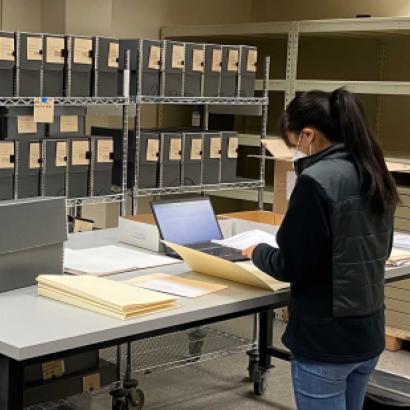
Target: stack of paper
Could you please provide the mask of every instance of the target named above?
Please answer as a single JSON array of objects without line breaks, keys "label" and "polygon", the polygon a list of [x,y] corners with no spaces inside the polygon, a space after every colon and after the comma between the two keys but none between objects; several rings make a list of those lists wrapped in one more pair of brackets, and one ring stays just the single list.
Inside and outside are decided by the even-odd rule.
[{"label": "stack of paper", "polygon": [[179,261],[174,258],[149,253],[124,246],[112,245],[83,249],[79,250],[65,249],[64,260],[64,272],[79,275],[85,274],[97,276],[103,276],[141,269],[178,263]]},{"label": "stack of paper", "polygon": [[194,272],[216,277],[227,280],[258,288],[275,291],[289,287],[288,283],[278,281],[261,271],[253,265],[249,263],[236,263],[186,247],[165,241],[163,241],[165,245],[171,248],[181,256]]},{"label": "stack of paper", "polygon": [[103,278],[88,276],[46,275],[41,275],[37,277],[39,295],[72,305],[120,319],[127,319],[149,313],[159,312],[158,311],[175,307],[176,303],[175,297],[152,291],[131,286],[127,284]]},{"label": "stack of paper", "polygon": [[394,266],[400,266],[406,264],[410,262],[410,251],[401,249],[393,248],[391,254],[389,258],[386,262],[387,265]]},{"label": "stack of paper", "polygon": [[278,247],[275,236],[261,230],[256,229],[241,233],[223,240],[213,240],[212,242],[228,247],[237,249],[242,250],[247,248],[253,246],[263,243],[265,243],[273,247]]}]

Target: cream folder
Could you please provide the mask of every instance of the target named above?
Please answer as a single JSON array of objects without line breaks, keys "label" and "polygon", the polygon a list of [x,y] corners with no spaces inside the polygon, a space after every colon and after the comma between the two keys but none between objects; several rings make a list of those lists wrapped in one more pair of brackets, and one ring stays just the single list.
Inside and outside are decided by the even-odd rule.
[{"label": "cream folder", "polygon": [[289,283],[281,282],[269,276],[258,269],[253,265],[246,263],[234,263],[215,256],[203,253],[203,252],[165,241],[163,243],[178,253],[194,272],[216,277],[254,287],[263,289],[276,291],[288,287]]},{"label": "cream folder", "polygon": [[38,294],[56,300],[117,318],[126,319],[144,314],[174,307],[176,302],[175,297],[144,289],[134,287],[124,283],[102,278],[90,276],[46,275],[41,275],[37,277],[38,287]]}]

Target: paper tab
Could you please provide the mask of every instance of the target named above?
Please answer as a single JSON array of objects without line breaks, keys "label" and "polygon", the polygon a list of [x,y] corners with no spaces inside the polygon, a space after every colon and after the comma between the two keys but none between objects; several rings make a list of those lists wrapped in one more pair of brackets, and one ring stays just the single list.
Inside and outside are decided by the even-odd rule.
[{"label": "paper tab", "polygon": [[65,370],[64,361],[62,360],[56,360],[52,361],[41,363],[43,379],[45,381],[54,378],[62,377],[64,374]]},{"label": "paper tab", "polygon": [[184,45],[173,45],[172,48],[172,68],[175,68],[182,69],[184,65],[185,57],[185,49]]},{"label": "paper tab", "polygon": [[152,46],[150,47],[148,63],[148,68],[153,69],[159,70],[161,65],[161,47],[159,46]]},{"label": "paper tab", "polygon": [[222,50],[220,49],[214,49],[212,52],[212,63],[211,70],[214,72],[221,72],[222,60]]},{"label": "paper tab", "polygon": [[40,143],[30,143],[29,148],[29,168],[32,169],[36,169],[40,168],[40,161],[41,157],[40,152]]},{"label": "paper tab", "polygon": [[148,139],[147,144],[146,160],[148,161],[152,161],[156,162],[158,161],[159,147],[159,140],[157,139]]},{"label": "paper tab", "polygon": [[292,152],[281,138],[273,138],[269,139],[262,139],[261,141],[262,143],[274,158],[281,159],[291,159],[292,157]]},{"label": "paper tab", "polygon": [[191,140],[191,148],[190,159],[193,160],[201,160],[202,156],[202,139],[198,138],[195,138]]},{"label": "paper tab", "polygon": [[76,140],[77,141],[72,141],[72,151],[71,153],[72,159],[71,161],[72,165],[89,165],[90,161],[87,157],[90,147],[90,143],[86,140],[82,141]]},{"label": "paper tab", "polygon": [[55,164],[56,167],[65,167],[67,164],[67,143],[64,141],[60,141],[56,143],[56,147]]},{"label": "paper tab", "polygon": [[239,52],[239,50],[235,49],[230,49],[228,53],[228,59],[227,70],[231,72],[234,72],[238,70]]},{"label": "paper tab", "polygon": [[101,140],[97,140],[97,162],[100,163],[109,163],[113,162],[112,156],[114,147],[113,144],[113,139],[99,139]]},{"label": "paper tab", "polygon": [[42,38],[40,37],[27,37],[27,44],[26,42],[27,48],[27,57],[26,55],[27,60],[34,61],[41,61],[42,59],[42,48],[43,50],[42,42]]},{"label": "paper tab", "polygon": [[256,72],[257,68],[257,50],[255,49],[250,49],[248,50],[247,63],[246,70],[249,72]]},{"label": "paper tab", "polygon": [[108,61],[108,67],[113,68],[118,68],[119,66],[119,43],[117,42],[110,42],[109,46]]},{"label": "paper tab", "polygon": [[83,377],[83,393],[89,393],[99,391],[101,387],[101,378],[99,373],[94,373],[96,374],[91,374]]},{"label": "paper tab", "polygon": [[229,158],[238,158],[238,152],[239,142],[238,137],[231,137],[230,139],[229,137],[227,156]]},{"label": "paper tab", "polygon": [[15,154],[14,142],[1,142],[0,145],[0,169],[13,169],[15,165],[14,166],[14,162],[10,161]]},{"label": "paper tab", "polygon": [[210,141],[210,158],[214,159],[218,159],[221,158],[221,137],[212,137]]},{"label": "paper tab", "polygon": [[91,65],[92,63],[92,58],[90,54],[91,54],[92,50],[92,41],[91,39],[79,38],[74,38],[74,48],[73,46],[74,51],[73,62],[76,64],[86,64]]},{"label": "paper tab", "polygon": [[38,123],[38,122],[43,123],[54,123],[54,99],[47,97],[34,97],[34,121]]},{"label": "paper tab", "polygon": [[37,133],[37,124],[34,120],[34,116],[32,115],[24,115],[22,116],[18,116],[17,121],[17,128],[18,134],[30,134]]},{"label": "paper tab", "polygon": [[14,50],[15,52],[14,38],[10,37],[0,37],[0,60],[3,61],[15,61]]},{"label": "paper tab", "polygon": [[65,42],[64,38],[56,37],[46,37],[46,59],[47,63],[64,64],[64,56],[62,52],[65,48]]},{"label": "paper tab", "polygon": [[78,116],[76,115],[61,115],[60,118],[60,132],[64,133],[65,132],[78,132],[79,127],[78,126]]},{"label": "paper tab", "polygon": [[204,61],[205,57],[204,50],[202,49],[194,49],[192,58],[193,60],[192,70],[195,71],[200,72],[204,72]]},{"label": "paper tab", "polygon": [[170,142],[169,157],[170,160],[180,160],[181,158],[181,138],[177,137],[179,138],[171,138]]}]

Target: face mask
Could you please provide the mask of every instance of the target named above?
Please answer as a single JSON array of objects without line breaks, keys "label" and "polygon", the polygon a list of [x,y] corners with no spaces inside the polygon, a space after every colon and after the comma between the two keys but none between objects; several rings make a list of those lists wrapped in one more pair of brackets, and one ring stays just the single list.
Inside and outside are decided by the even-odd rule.
[{"label": "face mask", "polygon": [[298,142],[296,147],[293,151],[293,159],[292,157],[293,162],[295,162],[302,158],[308,157],[307,156],[307,154],[306,154],[300,150],[299,149],[300,144],[303,134],[302,132],[299,137]]}]

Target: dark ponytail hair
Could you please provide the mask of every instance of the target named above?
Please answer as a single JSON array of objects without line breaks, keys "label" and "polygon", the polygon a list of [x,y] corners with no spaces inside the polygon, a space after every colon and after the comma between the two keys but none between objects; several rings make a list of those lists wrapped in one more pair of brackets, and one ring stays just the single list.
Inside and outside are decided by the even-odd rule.
[{"label": "dark ponytail hair", "polygon": [[394,209],[399,199],[395,183],[385,164],[383,153],[372,133],[369,126],[363,109],[359,101],[349,92],[342,87],[330,93],[321,91],[311,91],[303,93],[295,97],[283,113],[280,120],[280,126],[283,138],[287,139],[287,132],[299,133],[306,127],[313,127],[322,132],[333,143],[343,143],[350,154],[361,179],[362,194],[376,212],[383,212]]}]

